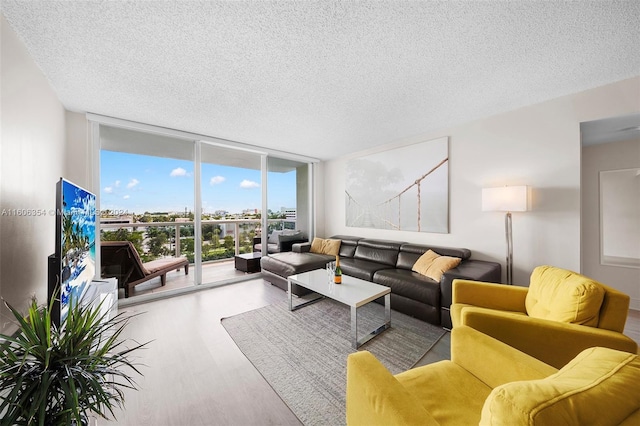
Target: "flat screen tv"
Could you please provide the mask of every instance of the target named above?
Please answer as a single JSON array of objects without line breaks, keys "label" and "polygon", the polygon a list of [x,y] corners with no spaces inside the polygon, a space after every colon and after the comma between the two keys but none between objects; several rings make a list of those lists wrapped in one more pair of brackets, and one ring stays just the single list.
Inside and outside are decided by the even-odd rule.
[{"label": "flat screen tv", "polygon": [[50,301],[55,294],[59,295],[54,302],[53,320],[59,326],[63,324],[68,312],[70,303],[79,301],[89,285],[95,276],[96,266],[95,241],[96,231],[96,196],[92,193],[69,181],[61,178],[56,186],[55,243],[55,253],[49,257],[49,278],[48,291]]}]

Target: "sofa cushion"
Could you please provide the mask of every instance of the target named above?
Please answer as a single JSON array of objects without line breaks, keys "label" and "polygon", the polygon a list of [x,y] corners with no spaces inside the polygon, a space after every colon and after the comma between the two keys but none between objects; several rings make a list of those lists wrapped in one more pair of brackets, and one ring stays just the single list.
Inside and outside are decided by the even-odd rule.
[{"label": "sofa cushion", "polygon": [[495,388],[486,400],[482,410],[481,425],[506,424],[548,425],[567,424],[585,425],[590,424],[620,424],[640,409],[640,359],[637,355],[600,347],[595,347],[584,350],[557,373],[541,380],[512,382]]},{"label": "sofa cushion", "polygon": [[333,240],[341,240],[340,247],[340,258],[347,257],[352,257],[356,252],[356,247],[358,247],[358,242],[363,238],[359,237],[355,237],[352,235],[334,235],[330,237]]},{"label": "sofa cushion", "polygon": [[313,253],[330,255],[335,256],[339,255],[340,249],[341,241],[337,239],[324,239],[315,237],[311,244],[310,252]]},{"label": "sofa cushion", "polygon": [[285,252],[267,256],[261,258],[261,268],[281,277],[287,277],[295,274],[309,271],[314,269],[325,268],[326,263],[334,259],[334,256],[311,253],[305,253]]},{"label": "sofa cushion", "polygon": [[422,275],[429,277],[438,282],[441,280],[443,273],[459,265],[462,259],[456,257],[442,256],[429,249],[419,258],[413,266],[412,270]]},{"label": "sofa cushion", "polygon": [[280,230],[275,230],[271,232],[271,233],[268,237],[268,243],[271,244],[278,244],[279,242],[279,236],[284,232]]},{"label": "sofa cushion", "polygon": [[357,259],[369,261],[393,267],[395,267],[401,243],[393,241],[383,240],[364,239],[359,241],[355,253],[353,257]]},{"label": "sofa cushion", "polygon": [[339,254],[341,258],[348,257],[353,257],[355,253],[358,243],[362,238],[353,236],[345,235],[334,235],[329,238],[334,239],[341,240],[340,250]]},{"label": "sofa cushion", "polygon": [[373,281],[373,277],[376,271],[389,268],[390,266],[371,261],[353,258],[346,258],[340,257],[340,264],[343,274],[369,281]]},{"label": "sofa cushion", "polygon": [[[279,249],[278,244],[273,244],[269,243],[268,245],[267,243],[267,252],[270,254],[279,252]],[[255,244],[254,247],[255,251],[262,251],[262,244]]]},{"label": "sofa cushion", "polygon": [[413,395],[421,402],[423,406],[437,421],[441,425],[467,425],[478,424],[483,403],[491,391],[489,387],[461,367],[450,361],[442,361],[428,365],[412,369],[396,375],[396,379]]},{"label": "sofa cushion", "polygon": [[390,287],[393,294],[402,296],[433,306],[440,306],[440,287],[438,282],[423,275],[410,271],[402,269],[384,269],[375,272],[372,282]]},{"label": "sofa cushion", "polygon": [[574,272],[550,266],[540,266],[535,268],[531,276],[529,289],[525,301],[526,310],[529,316],[538,318],[597,327],[599,319],[599,313],[605,293],[604,287],[599,283],[589,278]]}]

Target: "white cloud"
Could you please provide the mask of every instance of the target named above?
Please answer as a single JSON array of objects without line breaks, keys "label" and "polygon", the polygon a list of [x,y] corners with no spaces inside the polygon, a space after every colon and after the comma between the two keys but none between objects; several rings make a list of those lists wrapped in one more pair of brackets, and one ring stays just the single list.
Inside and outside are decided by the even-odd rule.
[{"label": "white cloud", "polygon": [[260,185],[256,182],[244,179],[240,184],[240,187],[245,189],[258,188]]},{"label": "white cloud", "polygon": [[125,195],[124,197],[123,195],[123,199],[125,199],[125,200],[130,198],[130,196],[129,195]]},{"label": "white cloud", "polygon": [[170,174],[171,177],[187,176],[188,174],[186,170],[180,167],[173,169]]},{"label": "white cloud", "polygon": [[138,185],[139,183],[139,181],[138,180],[134,178],[135,179],[131,179],[129,183],[127,184],[127,188],[130,189]]},{"label": "white cloud", "polygon": [[111,187],[105,187],[104,190],[105,193],[109,194],[113,193],[113,188]]},{"label": "white cloud", "polygon": [[120,180],[116,180],[115,183],[115,187],[119,187],[121,183],[121,182]]},{"label": "white cloud", "polygon": [[222,176],[215,176],[210,179],[210,185],[214,185],[222,183],[226,180],[226,178]]}]

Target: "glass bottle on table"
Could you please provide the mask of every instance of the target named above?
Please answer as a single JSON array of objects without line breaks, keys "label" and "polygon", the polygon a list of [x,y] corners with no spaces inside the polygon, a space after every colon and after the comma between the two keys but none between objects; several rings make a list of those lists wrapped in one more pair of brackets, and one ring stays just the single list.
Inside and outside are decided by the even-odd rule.
[{"label": "glass bottle on table", "polygon": [[340,265],[339,256],[340,255],[336,255],[336,264],[334,274],[334,283],[337,284],[341,284],[342,282],[342,273]]}]

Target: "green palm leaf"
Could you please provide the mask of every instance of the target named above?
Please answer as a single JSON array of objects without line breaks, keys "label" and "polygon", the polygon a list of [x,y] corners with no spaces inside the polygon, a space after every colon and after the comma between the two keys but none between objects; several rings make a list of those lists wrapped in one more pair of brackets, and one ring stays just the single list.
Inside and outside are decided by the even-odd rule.
[{"label": "green palm leaf", "polygon": [[70,301],[71,308],[62,327],[58,328],[51,321],[53,302],[43,308],[33,299],[25,316],[9,304],[5,303],[15,318],[19,331],[12,336],[0,335],[0,425],[58,425],[81,424],[92,413],[104,418],[115,417],[114,408],[124,406],[124,389],[138,389],[134,376],[142,374],[131,358],[132,353],[148,345],[121,339],[121,335],[132,317],[121,313],[108,320],[100,306],[86,306]]}]

